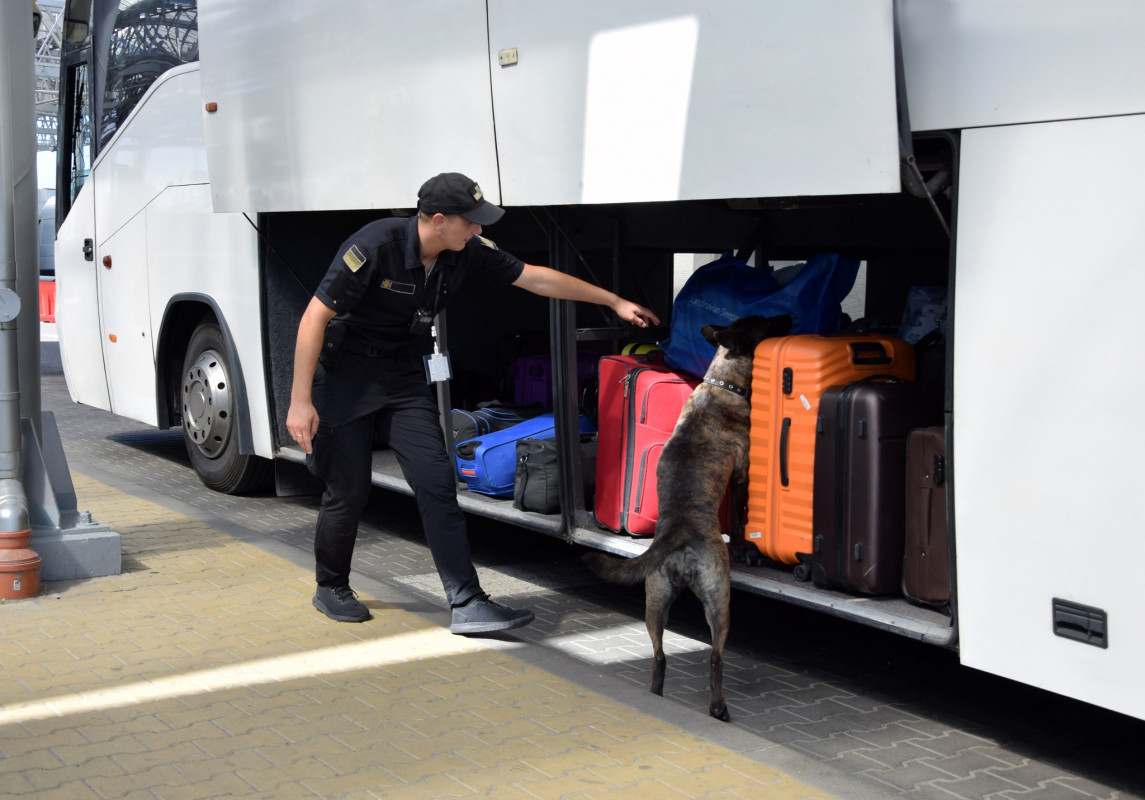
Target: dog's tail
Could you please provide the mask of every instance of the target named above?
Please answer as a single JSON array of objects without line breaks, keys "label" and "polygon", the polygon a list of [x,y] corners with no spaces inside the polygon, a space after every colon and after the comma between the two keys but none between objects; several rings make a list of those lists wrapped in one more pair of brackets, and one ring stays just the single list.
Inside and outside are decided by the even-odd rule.
[{"label": "dog's tail", "polygon": [[648,550],[638,556],[627,558],[612,557],[598,552],[589,553],[583,557],[584,562],[598,576],[610,582],[621,584],[635,584],[642,581],[659,567],[670,554],[687,543],[687,538],[667,535],[654,539]]}]

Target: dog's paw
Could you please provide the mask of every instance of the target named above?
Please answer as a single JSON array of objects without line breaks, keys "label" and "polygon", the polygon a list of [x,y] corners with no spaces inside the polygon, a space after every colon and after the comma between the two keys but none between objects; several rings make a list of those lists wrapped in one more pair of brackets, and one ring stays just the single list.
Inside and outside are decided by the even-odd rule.
[{"label": "dog's paw", "polygon": [[731,539],[724,534],[728,549],[729,557],[733,563],[746,563],[746,551],[745,542],[741,539],[737,541]]},{"label": "dog's paw", "polygon": [[712,705],[709,710],[711,716],[722,721],[726,722],[730,721],[730,713],[725,703],[722,702]]}]

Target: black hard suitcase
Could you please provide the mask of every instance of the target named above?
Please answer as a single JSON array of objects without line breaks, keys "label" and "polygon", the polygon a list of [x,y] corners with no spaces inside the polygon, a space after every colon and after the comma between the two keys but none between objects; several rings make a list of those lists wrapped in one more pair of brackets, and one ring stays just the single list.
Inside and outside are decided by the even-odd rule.
[{"label": "black hard suitcase", "polygon": [[923,386],[913,381],[872,379],[828,388],[820,399],[814,463],[811,575],[814,585],[870,595],[901,592],[905,533],[905,483],[907,438],[912,430],[940,420],[940,408],[932,404]]},{"label": "black hard suitcase", "polygon": [[946,480],[947,475],[945,429],[941,426],[914,429],[909,435],[907,446],[906,499],[906,539],[903,563],[902,592],[907,599],[921,605],[942,606],[949,602],[951,591],[950,563],[948,545],[947,502]]}]

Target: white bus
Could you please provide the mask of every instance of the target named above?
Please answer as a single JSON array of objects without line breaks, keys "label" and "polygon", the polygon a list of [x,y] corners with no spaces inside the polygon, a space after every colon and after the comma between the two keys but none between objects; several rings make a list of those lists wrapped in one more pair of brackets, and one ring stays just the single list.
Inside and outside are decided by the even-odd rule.
[{"label": "white bus", "polygon": [[[67,382],[74,400],[161,428],[182,426],[193,466],[207,485],[222,492],[245,492],[275,477],[286,494],[303,458],[284,430],[297,319],[341,240],[369,219],[410,213],[419,183],[442,170],[471,174],[508,213],[488,234],[511,253],[592,279],[669,316],[674,257],[684,253],[750,252],[760,267],[831,250],[866,262],[862,313],[876,325],[898,324],[911,286],[946,286],[949,300],[944,383],[953,599],[945,611],[916,607],[900,597],[859,597],[818,588],[772,561],[734,566],[734,586],[957,650],[963,664],[1145,719],[1138,672],[1145,659],[1145,615],[1134,576],[1145,555],[1145,507],[1137,501],[1135,460],[1143,436],[1130,421],[1132,403],[1145,394],[1140,309],[1145,298],[1145,186],[1139,154],[1145,139],[1145,6],[1124,0],[801,0],[553,0],[423,0],[413,3],[287,0],[70,0],[63,57],[56,253],[58,329]],[[461,491],[464,509],[616,554],[637,554],[648,542],[599,529],[586,503],[576,437],[575,350],[620,347],[633,334],[591,308],[526,295],[486,296],[478,285],[475,302],[451,309],[447,323],[454,376],[442,408],[462,407],[492,396],[514,343],[540,336],[554,357],[554,405],[562,450],[561,514],[517,512],[509,502]],[[410,491],[388,450],[376,452],[374,479],[381,488]]]}]

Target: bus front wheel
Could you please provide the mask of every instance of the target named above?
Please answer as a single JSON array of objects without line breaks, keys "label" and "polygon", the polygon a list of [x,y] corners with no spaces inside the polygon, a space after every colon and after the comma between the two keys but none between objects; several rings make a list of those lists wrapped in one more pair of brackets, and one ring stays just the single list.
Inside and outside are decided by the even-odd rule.
[{"label": "bus front wheel", "polygon": [[228,494],[241,494],[264,489],[273,474],[271,461],[251,454],[240,453],[237,430],[237,395],[225,340],[219,326],[214,323],[205,323],[196,328],[190,339],[184,359],[180,391],[184,440],[192,466],[206,487]]}]

